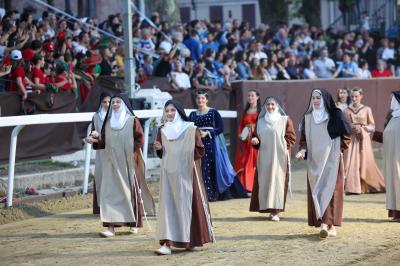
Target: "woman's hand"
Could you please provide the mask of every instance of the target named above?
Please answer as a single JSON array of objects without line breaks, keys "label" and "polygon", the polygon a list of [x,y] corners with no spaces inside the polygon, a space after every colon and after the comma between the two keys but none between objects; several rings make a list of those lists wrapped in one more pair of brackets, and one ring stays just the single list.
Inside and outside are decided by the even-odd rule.
[{"label": "woman's hand", "polygon": [[162,145],[159,141],[155,141],[153,145],[154,149],[157,150],[161,150],[162,149]]},{"label": "woman's hand", "polygon": [[29,94],[25,91],[23,91],[22,94],[22,99],[25,100],[27,99],[28,95]]},{"label": "woman's hand", "polygon": [[88,136],[85,140],[86,142],[90,144],[97,143],[98,143],[98,139],[96,139],[90,136]]},{"label": "woman's hand", "polygon": [[209,132],[208,131],[204,131],[200,130],[201,139],[202,138],[204,138],[209,135]]},{"label": "woman's hand", "polygon": [[373,133],[375,131],[375,127],[374,126],[366,125],[361,126],[369,133]]},{"label": "woman's hand", "polygon": [[94,139],[98,139],[100,135],[97,131],[94,130],[94,132],[93,130],[89,136],[90,137],[92,137]]},{"label": "woman's hand", "polygon": [[306,151],[307,150],[303,149],[301,150],[297,153],[295,157],[296,157],[296,159],[300,160],[304,160],[306,152]]},{"label": "woman's hand", "polygon": [[254,145],[258,145],[260,143],[258,138],[254,137],[251,139],[251,144]]}]

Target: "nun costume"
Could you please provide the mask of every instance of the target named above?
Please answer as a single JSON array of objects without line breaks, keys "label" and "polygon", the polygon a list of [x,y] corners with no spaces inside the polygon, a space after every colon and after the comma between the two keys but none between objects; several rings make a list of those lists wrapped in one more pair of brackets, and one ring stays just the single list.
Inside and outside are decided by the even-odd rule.
[{"label": "nun costume", "polygon": [[280,104],[278,98],[268,96],[257,119],[256,128],[252,140],[252,144],[259,152],[255,176],[250,205],[250,212],[270,213],[270,219],[273,221],[280,221],[279,213],[284,211],[290,176],[290,149],[296,140],[296,136],[292,121],[285,113]]},{"label": "nun costume", "polygon": [[393,221],[400,222],[400,147],[400,91],[396,91],[392,93],[390,110],[392,110],[389,120],[383,132],[384,168],[384,172],[386,188],[386,207],[389,213],[389,217],[393,217]]},{"label": "nun costume", "polygon": [[144,167],[138,167],[140,149],[143,145],[143,130],[138,119],[134,115],[129,101],[126,95],[120,94],[111,98],[111,103],[102,126],[101,135],[96,131],[92,132],[93,144],[93,149],[104,149],[104,159],[102,165],[102,178],[100,190],[100,218],[104,226],[109,228],[100,234],[105,237],[115,236],[114,227],[125,226],[131,227],[131,233],[137,233],[137,228],[142,226],[142,216],[146,214],[145,209],[147,205],[147,212],[154,213],[154,202],[147,187],[143,174],[137,173],[136,169],[144,169]]},{"label": "nun costume", "polygon": [[347,148],[350,140],[350,128],[344,118],[341,110],[337,108],[330,94],[325,89],[314,89],[312,92],[309,105],[300,126],[301,131],[300,148],[296,156],[299,159],[306,159],[307,163],[308,189],[307,188],[308,210],[308,224],[311,226],[320,227],[320,238],[324,238],[336,236],[336,231],[335,226],[340,226],[342,222],[344,190],[344,168],[342,156],[342,151]]},{"label": "nun costume", "polygon": [[171,254],[171,247],[191,249],[195,247],[200,247],[207,243],[214,241],[214,235],[206,195],[200,179],[198,173],[200,169],[196,169],[195,161],[200,160],[204,153],[204,148],[199,131],[193,123],[189,121],[180,103],[174,100],[168,100],[164,107],[163,124],[158,131],[156,141],[154,147],[161,162],[159,209],[157,220],[157,228],[156,237],[161,247],[154,252],[160,255],[167,255]]},{"label": "nun costume", "polygon": [[[96,152],[94,177],[93,188],[93,214],[100,214],[100,191],[102,175],[102,163],[104,159],[104,150],[97,150]],[[107,93],[108,92],[103,92],[100,96],[100,100],[99,109],[94,115],[92,119],[92,131],[101,132],[102,125],[106,116],[109,105],[110,104],[111,94]]]}]

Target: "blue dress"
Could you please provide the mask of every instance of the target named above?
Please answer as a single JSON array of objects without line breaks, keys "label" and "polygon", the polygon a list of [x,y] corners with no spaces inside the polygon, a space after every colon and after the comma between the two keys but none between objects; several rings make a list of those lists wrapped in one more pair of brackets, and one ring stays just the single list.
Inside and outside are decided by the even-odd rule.
[{"label": "blue dress", "polygon": [[192,112],[189,117],[190,121],[194,122],[199,129],[203,131],[208,131],[209,135],[202,139],[205,149],[205,154],[202,158],[201,165],[202,175],[207,196],[209,201],[224,200],[242,197],[247,197],[246,191],[241,184],[236,178],[236,174],[229,160],[229,159],[223,134],[224,128],[223,121],[218,111],[210,108],[207,113],[201,115],[196,112]]}]

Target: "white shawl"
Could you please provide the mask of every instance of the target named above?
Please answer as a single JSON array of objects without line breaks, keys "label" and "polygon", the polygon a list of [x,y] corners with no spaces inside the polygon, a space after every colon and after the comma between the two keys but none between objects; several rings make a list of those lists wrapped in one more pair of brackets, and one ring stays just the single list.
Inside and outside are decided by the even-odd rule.
[{"label": "white shawl", "polygon": [[[191,126],[195,126],[193,122],[188,122],[183,120],[180,115],[178,111],[177,111],[173,120],[174,121],[167,121],[162,128],[163,133],[164,133],[168,140],[174,140],[178,139],[187,128]],[[164,117],[165,119],[165,115],[164,113]]]}]

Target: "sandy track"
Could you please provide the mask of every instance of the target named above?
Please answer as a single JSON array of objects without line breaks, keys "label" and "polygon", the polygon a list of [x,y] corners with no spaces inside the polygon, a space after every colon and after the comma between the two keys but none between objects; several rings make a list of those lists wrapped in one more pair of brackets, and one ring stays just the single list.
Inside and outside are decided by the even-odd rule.
[{"label": "sandy track", "polygon": [[127,234],[121,229],[116,237],[109,239],[99,238],[98,233],[102,228],[98,218],[90,214],[92,210],[86,209],[7,224],[0,226],[0,265],[104,265],[108,264],[119,265],[201,265],[205,264],[216,265],[256,265],[260,264],[279,265],[396,265],[400,260],[400,224],[389,222],[385,208],[385,194],[375,194],[345,197],[345,219],[342,227],[338,229],[338,237],[322,241],[317,237],[318,230],[307,226],[306,215],[305,175],[304,170],[298,170],[293,173],[295,193],[295,202],[289,199],[285,213],[280,223],[267,221],[266,215],[248,212],[249,199],[210,203],[216,233],[217,243],[189,252],[177,251],[171,256],[164,257],[155,255],[153,251],[157,246],[154,236],[155,218],[150,218],[151,231],[146,227],[136,235]]}]

